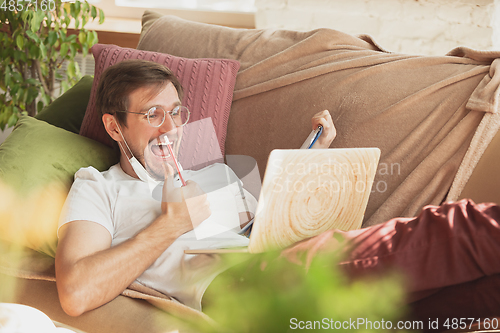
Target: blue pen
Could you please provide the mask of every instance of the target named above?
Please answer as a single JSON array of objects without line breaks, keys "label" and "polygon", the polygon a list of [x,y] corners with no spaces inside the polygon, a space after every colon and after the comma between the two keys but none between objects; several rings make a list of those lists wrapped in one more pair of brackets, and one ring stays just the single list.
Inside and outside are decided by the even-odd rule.
[{"label": "blue pen", "polygon": [[307,149],[311,149],[312,147],[315,143],[321,134],[322,134],[323,128],[320,124],[315,131],[316,132],[312,140],[310,145],[309,145]]},{"label": "blue pen", "polygon": [[304,143],[301,147],[301,149],[311,149],[321,134],[322,134],[323,128],[320,124],[315,130],[313,130]]}]

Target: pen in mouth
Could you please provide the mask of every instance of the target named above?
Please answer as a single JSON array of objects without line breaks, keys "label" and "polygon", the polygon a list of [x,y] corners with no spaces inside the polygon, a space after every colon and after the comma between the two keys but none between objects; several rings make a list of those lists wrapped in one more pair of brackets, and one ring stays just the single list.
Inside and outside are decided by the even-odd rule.
[{"label": "pen in mouth", "polygon": [[159,157],[163,159],[168,159],[171,155],[172,157],[171,151],[168,149],[169,145],[164,143],[163,143],[159,142],[161,143],[151,145],[151,150],[154,155]]},{"label": "pen in mouth", "polygon": [[172,144],[166,135],[164,135],[163,138],[164,144],[167,148],[177,170],[177,172],[182,183],[182,186],[186,186],[186,184],[181,174],[179,166],[174,154],[171,146]]}]

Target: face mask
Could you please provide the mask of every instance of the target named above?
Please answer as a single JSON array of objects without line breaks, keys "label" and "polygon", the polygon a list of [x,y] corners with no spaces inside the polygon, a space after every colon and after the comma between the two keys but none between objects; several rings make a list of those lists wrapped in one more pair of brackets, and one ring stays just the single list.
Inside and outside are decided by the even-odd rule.
[{"label": "face mask", "polygon": [[[117,127],[120,134],[129,152],[132,157],[127,159],[134,171],[141,181],[146,182],[149,184],[151,191],[161,182],[154,179],[147,171],[144,167],[136,158],[129,147],[122,133],[120,128],[117,122]],[[118,143],[121,149],[126,156],[125,150],[119,142]]]}]

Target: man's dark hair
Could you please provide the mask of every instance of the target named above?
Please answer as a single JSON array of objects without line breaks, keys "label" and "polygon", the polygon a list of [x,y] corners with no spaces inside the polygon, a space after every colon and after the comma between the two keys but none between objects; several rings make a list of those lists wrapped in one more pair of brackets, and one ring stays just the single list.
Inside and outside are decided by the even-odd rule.
[{"label": "man's dark hair", "polygon": [[137,89],[144,87],[151,87],[153,95],[159,92],[170,81],[176,89],[180,99],[182,100],[183,90],[181,84],[171,70],[164,66],[154,62],[138,59],[132,60],[125,60],[109,67],[105,70],[101,76],[97,91],[96,102],[97,111],[103,115],[107,113],[116,115],[118,122],[126,127],[126,113],[116,111],[127,111],[129,106],[128,95]]}]

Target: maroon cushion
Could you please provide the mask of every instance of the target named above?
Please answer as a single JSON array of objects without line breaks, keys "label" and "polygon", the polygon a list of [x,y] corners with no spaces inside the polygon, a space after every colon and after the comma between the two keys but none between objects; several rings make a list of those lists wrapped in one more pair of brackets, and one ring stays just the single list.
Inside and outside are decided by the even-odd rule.
[{"label": "maroon cushion", "polygon": [[[164,65],[171,69],[178,78],[184,89],[184,96],[182,102],[191,112],[190,120],[184,131],[179,158],[184,168],[196,169],[205,165],[210,161],[220,160],[224,153],[224,146],[236,75],[240,65],[238,61],[225,59],[191,59],[178,57],[162,53],[123,48],[113,45],[96,44],[91,48],[95,59],[95,71],[93,84],[89,101],[86,112],[79,134],[111,146],[111,141],[102,124],[101,116],[95,108],[97,88],[102,72],[109,66],[127,59],[141,59],[153,61]],[[206,118],[211,117],[213,128],[207,128],[200,124],[207,124]],[[215,135],[208,135],[215,130]],[[206,119],[202,122],[196,122],[203,119]]]}]

